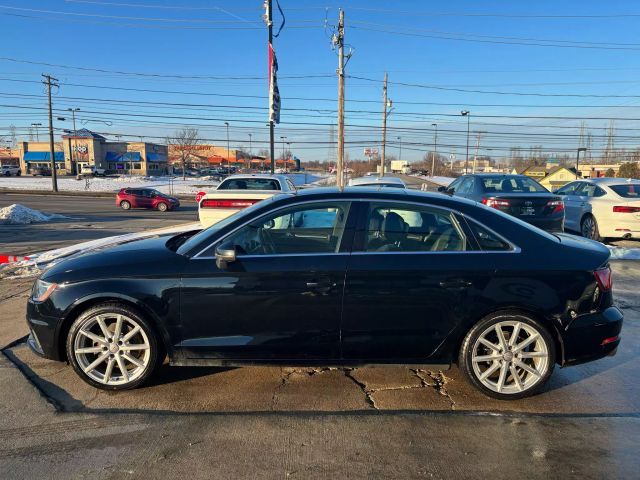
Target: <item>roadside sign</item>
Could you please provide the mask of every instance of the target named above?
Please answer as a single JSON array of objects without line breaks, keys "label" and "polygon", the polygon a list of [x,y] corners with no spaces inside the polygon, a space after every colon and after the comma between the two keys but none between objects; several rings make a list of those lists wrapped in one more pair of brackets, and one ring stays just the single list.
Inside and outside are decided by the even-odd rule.
[{"label": "roadside sign", "polygon": [[195,197],[195,201],[199,203],[202,198],[206,195],[206,192],[202,191],[199,191]]}]

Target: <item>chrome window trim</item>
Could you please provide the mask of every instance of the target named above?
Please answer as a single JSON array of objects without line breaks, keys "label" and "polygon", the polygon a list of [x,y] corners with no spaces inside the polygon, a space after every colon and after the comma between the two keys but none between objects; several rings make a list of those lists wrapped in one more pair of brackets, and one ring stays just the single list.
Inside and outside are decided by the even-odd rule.
[{"label": "chrome window trim", "polygon": [[[213,259],[216,257],[210,256],[199,256],[216,243],[226,238],[253,221],[272,213],[294,206],[309,204],[333,202],[333,201],[354,203],[355,202],[402,203],[443,210],[454,214],[475,222],[482,227],[493,233],[507,243],[512,246],[512,250],[500,251],[473,250],[469,251],[426,251],[404,252],[372,252],[360,251],[325,253],[274,254],[258,255],[250,255],[240,256],[237,258],[253,258],[258,257],[262,258],[292,256],[317,256],[336,255],[401,254],[449,254],[453,253],[462,254],[506,254],[519,253],[522,251],[520,247],[496,232],[482,223],[455,209],[449,207],[419,202],[410,200],[388,199],[383,199],[372,197],[361,197],[345,199],[334,198],[327,199],[308,200],[290,205],[285,205],[269,211],[260,217],[254,218],[243,223],[197,253],[190,259]],[[453,220],[457,223],[457,219],[453,216]],[[466,235],[462,235],[466,240]]]}]

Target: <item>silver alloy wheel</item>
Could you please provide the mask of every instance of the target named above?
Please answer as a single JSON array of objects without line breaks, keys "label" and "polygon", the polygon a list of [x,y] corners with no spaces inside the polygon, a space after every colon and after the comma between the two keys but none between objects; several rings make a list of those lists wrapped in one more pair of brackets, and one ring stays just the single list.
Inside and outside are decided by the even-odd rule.
[{"label": "silver alloy wheel", "polygon": [[73,344],[73,352],[79,367],[88,377],[97,382],[107,385],[123,385],[136,380],[147,370],[151,356],[150,343],[146,333],[139,323],[124,314],[112,313],[94,315],[76,333]]},{"label": "silver alloy wheel", "polygon": [[121,208],[125,210],[127,210],[131,208],[131,204],[127,201],[122,201],[120,204]]},{"label": "silver alloy wheel", "polygon": [[503,394],[514,394],[523,392],[530,389],[544,377],[550,366],[550,355],[548,347],[543,337],[535,327],[520,321],[503,321],[489,327],[480,335],[474,345],[472,352],[472,364],[474,373],[479,381],[486,387],[495,392]]},{"label": "silver alloy wheel", "polygon": [[590,239],[594,239],[595,235],[596,226],[594,218],[591,216],[586,216],[582,222],[582,226],[581,230],[582,236]]},{"label": "silver alloy wheel", "polygon": [[158,204],[158,210],[162,212],[165,212],[168,208],[166,204],[161,202],[161,203]]}]

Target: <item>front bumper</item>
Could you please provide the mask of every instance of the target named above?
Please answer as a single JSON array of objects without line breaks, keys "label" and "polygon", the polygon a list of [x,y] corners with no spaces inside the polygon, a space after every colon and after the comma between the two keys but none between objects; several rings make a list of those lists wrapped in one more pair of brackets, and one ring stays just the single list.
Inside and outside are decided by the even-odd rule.
[{"label": "front bumper", "polygon": [[563,333],[564,358],[563,366],[584,363],[615,354],[620,342],[620,334],[623,322],[623,314],[617,307],[611,306],[600,312],[591,313],[579,316],[568,325]]},{"label": "front bumper", "polygon": [[49,315],[47,302],[36,302],[29,298],[27,305],[27,311],[26,318],[30,333],[27,343],[34,352],[40,356],[54,360],[62,360],[61,350],[58,343],[59,327],[61,323],[59,318]]}]

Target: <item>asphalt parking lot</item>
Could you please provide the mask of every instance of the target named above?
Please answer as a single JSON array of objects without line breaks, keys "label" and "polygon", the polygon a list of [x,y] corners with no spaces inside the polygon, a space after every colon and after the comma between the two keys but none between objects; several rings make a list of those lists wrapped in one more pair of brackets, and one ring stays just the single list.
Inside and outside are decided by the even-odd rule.
[{"label": "asphalt parking lot", "polygon": [[[638,470],[637,446],[640,439],[640,388],[637,377],[640,354],[640,261],[614,261],[614,295],[625,316],[623,339],[617,355],[593,363],[557,370],[543,392],[533,398],[507,402],[488,399],[467,384],[456,367],[443,371],[430,371],[414,367],[362,368],[349,369],[256,367],[236,368],[182,368],[163,366],[150,384],[138,390],[114,393],[94,389],[78,379],[69,365],[41,359],[30,352],[22,340],[27,332],[23,309],[33,279],[9,278],[0,279],[0,394],[0,465],[4,478],[77,478],[152,478],[189,469],[192,478],[232,477],[293,478],[339,477],[356,478],[469,478],[523,475],[546,479],[560,475],[579,478],[633,478]],[[60,246],[78,241],[72,223],[82,223],[82,206],[74,197],[54,204],[45,197],[26,204],[33,208],[68,214],[74,219],[58,224],[41,225],[17,242],[2,228],[0,244],[22,245],[26,254],[43,247],[39,236],[57,232]],[[141,217],[106,220],[119,233],[193,220],[194,210],[186,210],[168,218],[151,211],[126,212]],[[103,199],[93,199],[87,210],[95,211],[95,218],[123,215]],[[79,229],[81,238],[92,239],[92,228]]]}]

